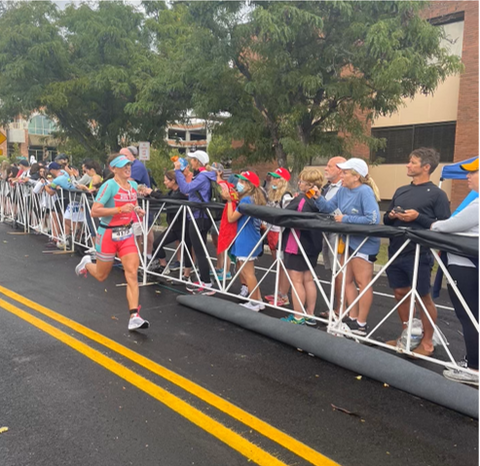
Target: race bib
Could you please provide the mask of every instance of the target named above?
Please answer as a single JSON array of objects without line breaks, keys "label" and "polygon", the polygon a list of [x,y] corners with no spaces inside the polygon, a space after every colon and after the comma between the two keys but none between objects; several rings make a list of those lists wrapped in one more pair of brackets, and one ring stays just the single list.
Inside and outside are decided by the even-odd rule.
[{"label": "race bib", "polygon": [[113,228],[112,229],[112,240],[116,242],[123,241],[127,239],[133,235],[133,229],[131,225],[129,226],[121,226]]}]

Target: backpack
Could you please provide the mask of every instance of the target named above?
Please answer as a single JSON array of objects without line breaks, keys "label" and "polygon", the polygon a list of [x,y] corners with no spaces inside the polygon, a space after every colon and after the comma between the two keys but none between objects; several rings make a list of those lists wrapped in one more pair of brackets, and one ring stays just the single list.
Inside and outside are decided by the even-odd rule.
[{"label": "backpack", "polygon": [[[226,202],[222,196],[222,188],[217,182],[213,180],[209,180],[210,184],[210,203],[226,204]],[[222,217],[223,210],[217,209],[213,209],[210,211],[212,216],[215,221],[220,221]],[[204,203],[205,201],[199,191],[195,191],[195,193]]]}]

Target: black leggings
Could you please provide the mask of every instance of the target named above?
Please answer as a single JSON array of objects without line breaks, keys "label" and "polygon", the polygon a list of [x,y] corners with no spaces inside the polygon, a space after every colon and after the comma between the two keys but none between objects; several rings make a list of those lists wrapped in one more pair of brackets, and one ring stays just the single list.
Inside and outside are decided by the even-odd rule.
[{"label": "black leggings", "polygon": [[[160,259],[165,259],[166,255],[164,247],[168,244],[172,243],[175,241],[181,241],[182,235],[182,231],[175,230],[171,229],[167,234],[167,230],[161,233],[155,240],[153,244],[153,251],[155,252],[162,241],[163,240],[162,246],[154,256]],[[184,263],[186,268],[193,267],[189,256],[184,250]],[[187,237],[186,242],[187,246],[190,244]],[[189,247],[190,252],[192,247]]]},{"label": "black leggings", "polygon": [[[191,250],[190,244],[192,246],[195,253],[200,275],[200,280],[204,283],[211,283],[210,274],[210,269],[207,257],[192,220],[188,220],[188,239],[187,243],[189,247],[189,250]],[[197,224],[204,244],[206,245],[207,234],[211,226],[211,222],[210,219],[196,219]]]},{"label": "black leggings", "polygon": [[[449,265],[448,270],[456,284],[458,289],[468,305],[477,322],[479,318],[479,274],[477,268],[457,266],[458,265]],[[468,367],[475,370],[479,369],[479,334],[452,288],[448,285],[449,296],[454,307],[457,317],[462,325],[466,348]]]}]

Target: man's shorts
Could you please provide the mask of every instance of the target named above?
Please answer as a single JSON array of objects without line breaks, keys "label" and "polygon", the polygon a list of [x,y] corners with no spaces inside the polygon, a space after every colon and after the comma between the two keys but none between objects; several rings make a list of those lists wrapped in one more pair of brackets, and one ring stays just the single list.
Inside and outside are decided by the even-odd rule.
[{"label": "man's shorts", "polygon": [[[403,288],[407,288],[412,287],[415,256],[414,252],[403,255],[402,253],[387,269],[386,272],[388,277],[389,285],[392,289]],[[431,253],[427,252],[420,255],[417,283],[417,290],[420,296],[425,296],[430,293],[431,285],[431,274],[434,261]]]},{"label": "man's shorts", "polygon": [[98,260],[105,262],[110,262],[114,261],[116,254],[120,258],[128,254],[137,253],[138,255],[138,250],[135,242],[135,238],[132,229],[132,235],[127,238],[120,241],[114,241],[112,238],[113,229],[106,229],[99,226],[97,233],[95,250],[96,248],[96,256]]}]

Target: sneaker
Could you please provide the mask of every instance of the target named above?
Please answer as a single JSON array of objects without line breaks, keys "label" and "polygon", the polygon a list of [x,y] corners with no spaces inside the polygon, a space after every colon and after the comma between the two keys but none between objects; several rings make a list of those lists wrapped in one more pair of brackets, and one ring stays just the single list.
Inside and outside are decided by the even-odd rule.
[{"label": "sneaker", "polygon": [[63,250],[67,249],[67,244],[63,242],[59,241],[56,243],[56,247],[61,250]]},{"label": "sneaker", "polygon": [[[290,303],[288,296],[282,297],[279,296],[277,299],[277,303],[276,305],[280,307],[289,305]],[[274,299],[268,302],[271,305],[275,305],[275,303]]]},{"label": "sneaker", "polygon": [[[457,365],[462,368],[468,368],[468,362],[466,356],[463,356],[465,357],[461,360],[456,362]],[[448,370],[453,370],[449,368],[451,367],[446,367],[445,365],[445,369]]]},{"label": "sneaker", "polygon": [[258,312],[265,309],[265,305],[261,304],[262,303],[257,303],[250,301],[246,302],[248,303],[243,303],[239,305],[242,306],[252,311],[257,312]]},{"label": "sneaker", "polygon": [[479,386],[479,374],[472,374],[454,369],[450,370],[443,370],[443,376],[447,379],[456,382],[477,386]]},{"label": "sneaker", "polygon": [[151,272],[157,273],[159,274],[163,274],[167,266],[161,265],[159,261],[154,261],[150,266],[148,270]]},{"label": "sneaker", "polygon": [[210,283],[194,282],[190,282],[191,284],[186,287],[186,289],[194,294],[200,294],[210,296],[215,294],[217,292],[212,288],[212,284]]},{"label": "sneaker", "polygon": [[225,277],[225,280],[231,280],[232,278],[231,272],[229,271],[224,275],[223,271],[219,273],[218,272],[217,276],[220,281],[223,281]]},{"label": "sneaker", "polygon": [[128,330],[131,331],[141,329],[146,329],[150,326],[149,322],[140,317],[139,313],[131,314],[128,325]]},{"label": "sneaker", "polygon": [[249,291],[247,285],[242,284],[241,289],[239,295],[240,297],[247,298],[249,295]]},{"label": "sneaker", "polygon": [[357,320],[352,321],[346,322],[347,326],[348,326],[352,333],[361,336],[366,336],[368,332],[369,328],[368,323],[363,326],[362,326],[358,324]]},{"label": "sneaker", "polygon": [[79,264],[75,267],[75,272],[77,276],[84,275],[86,279],[87,275],[87,272],[86,265],[93,262],[92,261],[91,256],[87,255],[85,255],[81,260]]},{"label": "sneaker", "polygon": [[286,317],[284,317],[279,320],[283,321],[299,325],[305,325],[306,322],[304,318],[303,317],[299,319],[294,316],[293,314],[290,314]]},{"label": "sneaker", "polygon": [[312,326],[316,326],[318,322],[318,321],[313,318],[309,317],[304,319],[306,320],[305,321],[306,325]]},{"label": "sneaker", "polygon": [[210,272],[209,272],[211,276],[217,275],[217,276],[222,274],[223,273],[223,269],[219,269],[215,268],[215,271],[210,270]]},{"label": "sneaker", "polygon": [[174,264],[170,264],[169,269],[172,271],[176,271],[180,269],[181,267],[180,261],[176,261],[172,263]]}]

